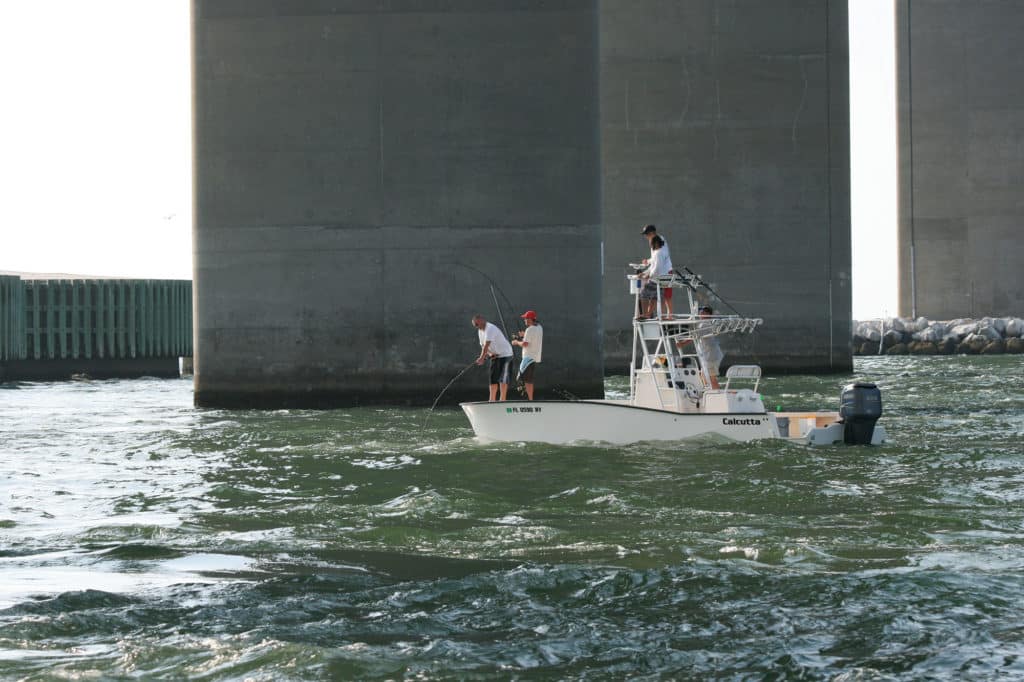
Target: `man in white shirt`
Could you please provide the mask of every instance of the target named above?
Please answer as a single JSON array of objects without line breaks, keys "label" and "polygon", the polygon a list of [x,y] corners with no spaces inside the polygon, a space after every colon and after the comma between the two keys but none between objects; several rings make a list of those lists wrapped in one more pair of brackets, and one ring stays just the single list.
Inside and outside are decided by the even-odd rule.
[{"label": "man in white shirt", "polygon": [[535,311],[529,310],[520,317],[526,321],[527,328],[522,336],[521,340],[513,340],[512,344],[522,347],[522,360],[519,370],[520,376],[523,380],[528,400],[534,400],[534,375],[536,365],[540,363],[542,356],[543,328],[537,321],[537,315]]},{"label": "man in white shirt", "polygon": [[[649,243],[652,241],[655,236],[659,236],[657,230],[656,226],[652,224],[647,224],[642,229],[642,233]],[[664,256],[670,261],[672,260],[668,248],[667,240],[662,236],[664,244],[663,248],[665,252]],[[653,257],[653,248],[652,250],[652,259]]]},{"label": "man in white shirt", "polygon": [[[670,275],[673,267],[668,252],[668,247],[660,236],[654,235],[650,242],[652,250],[648,268],[640,276],[645,279],[661,277]],[[665,314],[672,316],[672,287],[661,287],[661,299]],[[644,286],[654,286],[654,296],[646,299],[645,315],[653,318],[657,292],[657,285],[650,281]]]},{"label": "man in white shirt", "polygon": [[512,346],[501,331],[494,325],[486,321],[482,315],[477,314],[472,319],[472,324],[478,331],[478,337],[481,347],[481,352],[476,361],[476,365],[482,365],[486,358],[490,357],[490,373],[489,400],[494,402],[500,385],[500,400],[504,402],[507,398],[508,384],[511,377],[511,366],[513,354]]},{"label": "man in white shirt", "polygon": [[[647,224],[642,229],[642,234],[648,241],[651,247],[651,257],[642,261],[647,266],[655,260],[655,249],[652,243],[656,237],[660,238],[663,245],[658,249],[662,252],[658,260],[668,265],[665,274],[672,270],[671,257],[667,241],[658,234],[656,226],[652,224]],[[652,282],[647,282],[640,293],[641,313],[642,317],[653,317],[655,302],[657,298],[657,286]],[[669,315],[671,315],[671,288],[662,290],[662,297]],[[653,272],[649,266],[645,273],[649,276]]]},{"label": "man in white shirt", "polygon": [[[720,369],[720,363],[724,357],[717,336],[706,336],[698,339],[697,350],[706,371],[711,389],[720,389],[718,377]],[[699,316],[704,319],[714,316],[712,306],[704,306],[699,309]],[[706,322],[701,325],[711,324]]]}]

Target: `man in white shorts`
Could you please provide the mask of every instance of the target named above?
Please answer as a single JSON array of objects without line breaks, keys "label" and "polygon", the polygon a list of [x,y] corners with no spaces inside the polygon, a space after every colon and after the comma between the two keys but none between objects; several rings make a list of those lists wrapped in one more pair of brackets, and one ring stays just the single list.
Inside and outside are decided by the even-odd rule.
[{"label": "man in white shorts", "polygon": [[[724,358],[717,336],[708,336],[699,339],[697,348],[707,372],[711,389],[720,389],[718,377],[721,362]],[[701,318],[709,318],[714,315],[712,307],[707,305],[700,308],[698,313]]]}]

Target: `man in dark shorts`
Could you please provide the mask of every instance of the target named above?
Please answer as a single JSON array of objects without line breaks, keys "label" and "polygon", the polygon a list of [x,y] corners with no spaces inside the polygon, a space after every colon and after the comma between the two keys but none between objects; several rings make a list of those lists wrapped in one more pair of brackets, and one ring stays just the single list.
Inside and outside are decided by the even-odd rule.
[{"label": "man in dark shorts", "polygon": [[508,385],[511,379],[513,353],[512,346],[502,332],[494,325],[486,321],[482,315],[477,314],[472,319],[472,324],[478,331],[478,337],[481,347],[481,352],[476,361],[476,365],[482,365],[485,359],[490,358],[490,370],[489,401],[495,401],[500,389],[500,401],[507,400]]}]

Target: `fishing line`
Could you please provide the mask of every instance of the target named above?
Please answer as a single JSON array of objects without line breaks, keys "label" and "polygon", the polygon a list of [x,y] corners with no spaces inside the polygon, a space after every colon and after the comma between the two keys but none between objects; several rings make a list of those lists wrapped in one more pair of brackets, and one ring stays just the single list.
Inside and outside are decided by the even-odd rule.
[{"label": "fishing line", "polygon": [[424,423],[424,428],[425,430],[433,411],[440,399],[452,384],[459,379],[462,375],[476,364],[475,360],[470,363],[451,379],[436,397],[428,412],[427,417]]},{"label": "fishing line", "polygon": [[579,401],[582,399],[577,396],[563,389],[554,386],[551,390],[560,395],[565,399],[569,401]]},{"label": "fishing line", "polygon": [[[486,273],[476,268],[454,260],[453,264],[465,268],[482,276],[489,284],[490,290],[499,320],[507,338],[511,339],[496,293],[500,294],[502,299],[514,315],[516,310],[500,286]],[[475,359],[448,382],[435,399],[429,411],[424,424],[425,429],[436,405],[447,390],[453,384],[466,372],[476,364]]]},{"label": "fishing line", "polygon": [[492,298],[496,307],[497,312],[501,325],[506,337],[506,339],[510,339],[511,337],[509,333],[503,316],[495,294],[495,288],[493,284],[490,287]]},{"label": "fishing line", "polygon": [[[474,267],[455,261],[454,265],[460,266],[479,274],[488,281],[492,289],[491,293],[493,299],[495,290],[500,294],[502,299],[514,317],[517,309],[511,302],[497,283],[485,272]],[[495,299],[496,308],[499,318],[503,320],[500,307]],[[508,332],[505,328],[506,337],[508,337]],[[505,326],[503,321],[503,327]]]},{"label": "fishing line", "polygon": [[695,278],[696,281],[730,309],[737,315],[741,315],[741,313],[719,294],[698,275],[689,268],[683,265],[684,270]]}]

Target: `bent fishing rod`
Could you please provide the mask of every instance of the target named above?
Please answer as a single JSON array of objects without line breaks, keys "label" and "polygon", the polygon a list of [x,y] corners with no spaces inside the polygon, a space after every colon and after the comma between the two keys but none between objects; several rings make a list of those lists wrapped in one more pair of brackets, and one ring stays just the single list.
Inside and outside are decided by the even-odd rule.
[{"label": "bent fishing rod", "polygon": [[465,268],[482,276],[489,283],[493,301],[494,301],[498,317],[507,338],[511,339],[507,326],[495,293],[497,291],[513,316],[514,320],[517,309],[510,301],[498,284],[485,272],[476,268],[457,261],[452,264]]},{"label": "bent fishing rod", "polygon": [[474,360],[465,367],[448,382],[435,399],[429,410],[424,423],[424,430],[425,430],[433,411],[441,398],[451,385],[455,383],[462,375],[476,364],[476,360]]},{"label": "bent fishing rod", "polygon": [[729,308],[734,313],[739,316],[743,316],[740,312],[718,293],[699,275],[695,273],[687,266],[683,266],[682,269],[688,274],[693,277],[695,282],[704,288]]}]

